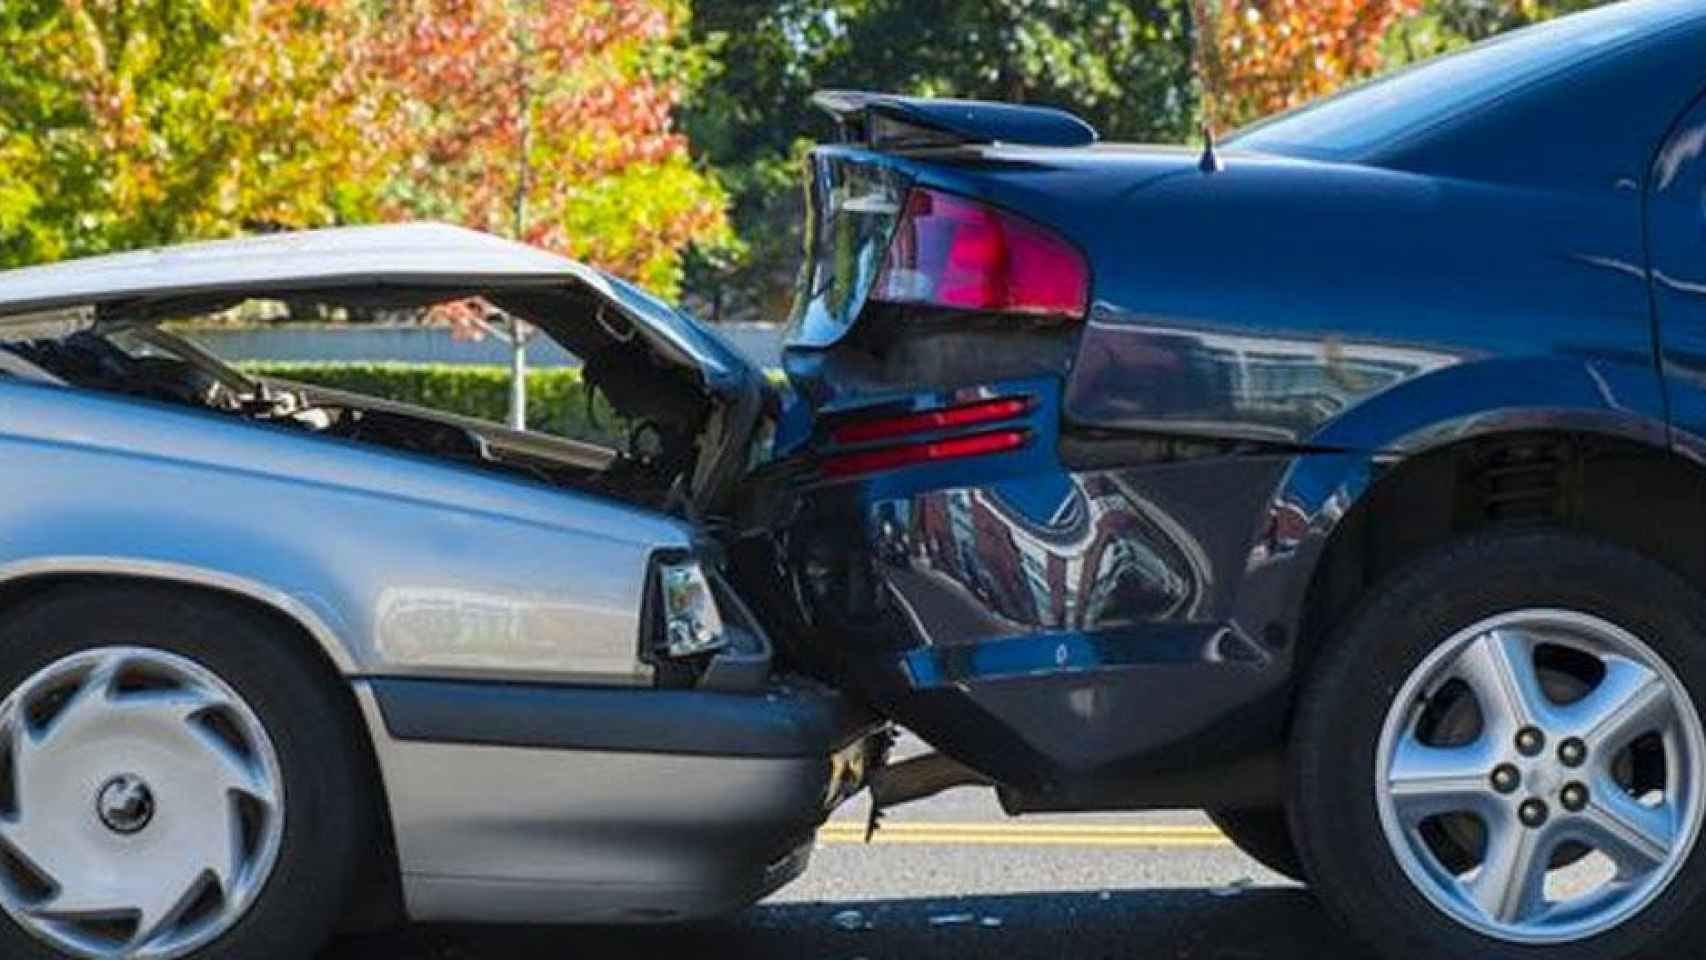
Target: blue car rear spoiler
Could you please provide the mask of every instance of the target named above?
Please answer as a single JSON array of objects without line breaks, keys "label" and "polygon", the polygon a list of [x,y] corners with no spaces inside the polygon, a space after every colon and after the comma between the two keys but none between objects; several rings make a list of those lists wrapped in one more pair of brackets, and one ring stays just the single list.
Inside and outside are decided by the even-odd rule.
[{"label": "blue car rear spoiler", "polygon": [[998,143],[1057,147],[1086,147],[1098,141],[1098,132],[1089,123],[1070,113],[1053,108],[978,101],[911,97],[869,92],[828,90],[814,94],[813,103],[835,117],[842,142],[866,144],[876,149],[910,149]]}]

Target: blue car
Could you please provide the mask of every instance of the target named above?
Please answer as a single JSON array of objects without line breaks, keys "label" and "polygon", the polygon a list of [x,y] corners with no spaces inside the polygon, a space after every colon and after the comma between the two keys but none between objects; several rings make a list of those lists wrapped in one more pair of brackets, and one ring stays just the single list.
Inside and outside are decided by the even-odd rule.
[{"label": "blue car", "polygon": [[773,460],[749,479],[729,557],[733,580],[788,657],[920,734],[940,753],[877,770],[873,788],[880,807],[962,783],[992,783],[1009,813],[1203,806],[1246,851],[1315,887],[1335,915],[1383,956],[1395,958],[1609,958],[1696,955],[1706,930],[1706,385],[1706,7],[1697,0],[1635,0],[1537,26],[1387,77],[1194,149],[1106,144],[1079,118],[1046,108],[833,91],[818,95],[839,131],[807,161],[808,248],[783,357],[795,404],[780,420]]}]

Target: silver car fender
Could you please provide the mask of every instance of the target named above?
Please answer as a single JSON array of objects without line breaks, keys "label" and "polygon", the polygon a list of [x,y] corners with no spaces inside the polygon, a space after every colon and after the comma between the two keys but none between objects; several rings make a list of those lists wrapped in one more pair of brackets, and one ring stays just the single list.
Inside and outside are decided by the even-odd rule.
[{"label": "silver car fender", "polygon": [[0,381],[0,581],[51,573],[117,573],[205,585],[255,598],[289,615],[318,640],[333,663],[347,675],[425,676],[606,684],[648,684],[652,668],[639,656],[640,619],[651,555],[691,548],[691,528],[669,517],[609,500],[481,470],[193,410],[53,386]]}]

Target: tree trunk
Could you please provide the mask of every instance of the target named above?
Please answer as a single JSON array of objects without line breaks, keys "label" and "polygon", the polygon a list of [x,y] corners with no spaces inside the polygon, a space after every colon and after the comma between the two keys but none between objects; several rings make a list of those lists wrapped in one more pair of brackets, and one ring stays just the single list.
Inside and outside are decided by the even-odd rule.
[{"label": "tree trunk", "polygon": [[[514,202],[514,240],[526,243],[527,217],[527,197],[530,184],[530,144],[532,95],[529,71],[532,49],[528,18],[532,11],[526,0],[520,0],[513,41],[518,105],[517,175]],[[530,332],[523,321],[510,314],[507,319],[511,350],[509,427],[524,432],[527,428],[526,343]]]}]

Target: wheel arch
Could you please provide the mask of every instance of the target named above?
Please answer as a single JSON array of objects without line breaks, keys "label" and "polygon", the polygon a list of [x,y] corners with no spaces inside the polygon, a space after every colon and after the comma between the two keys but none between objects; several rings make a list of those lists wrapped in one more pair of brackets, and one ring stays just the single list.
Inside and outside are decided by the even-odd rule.
[{"label": "wheel arch", "polygon": [[1525,410],[1490,414],[1434,428],[1397,444],[1391,453],[1353,457],[1334,465],[1340,476],[1324,518],[1311,532],[1312,558],[1301,575],[1296,622],[1299,676],[1306,672],[1313,652],[1368,592],[1395,570],[1453,539],[1494,528],[1551,527],[1584,533],[1647,554],[1696,584],[1706,584],[1706,537],[1677,537],[1676,529],[1706,530],[1706,466],[1671,449],[1662,422],[1604,411]]},{"label": "wheel arch", "polygon": [[[1665,387],[1647,341],[1641,351],[1631,342],[1629,352],[1506,354],[1461,359],[1400,383],[1351,406],[1305,439],[1309,452],[1296,457],[1283,475],[1255,532],[1251,569],[1236,607],[1244,624],[1307,646],[1332,627],[1335,617],[1321,615],[1323,599],[1338,600],[1347,592],[1346,579],[1376,580],[1390,568],[1363,560],[1360,570],[1345,570],[1346,551],[1360,548],[1369,523],[1404,493],[1416,493],[1397,531],[1428,534],[1373,559],[1399,562],[1440,542],[1438,533],[1459,523],[1444,507],[1455,490],[1437,464],[1501,438],[1564,436],[1601,439],[1667,458],[1674,457]],[[1343,604],[1328,602],[1329,613],[1343,613]],[[1427,518],[1413,515],[1426,506],[1436,508]]]},{"label": "wheel arch", "polygon": [[337,675],[349,676],[358,670],[346,644],[328,621],[306,601],[284,590],[231,573],[171,562],[110,556],[66,556],[32,558],[0,565],[0,612],[33,588],[52,583],[75,582],[136,582],[169,585],[237,599],[301,635]]}]

